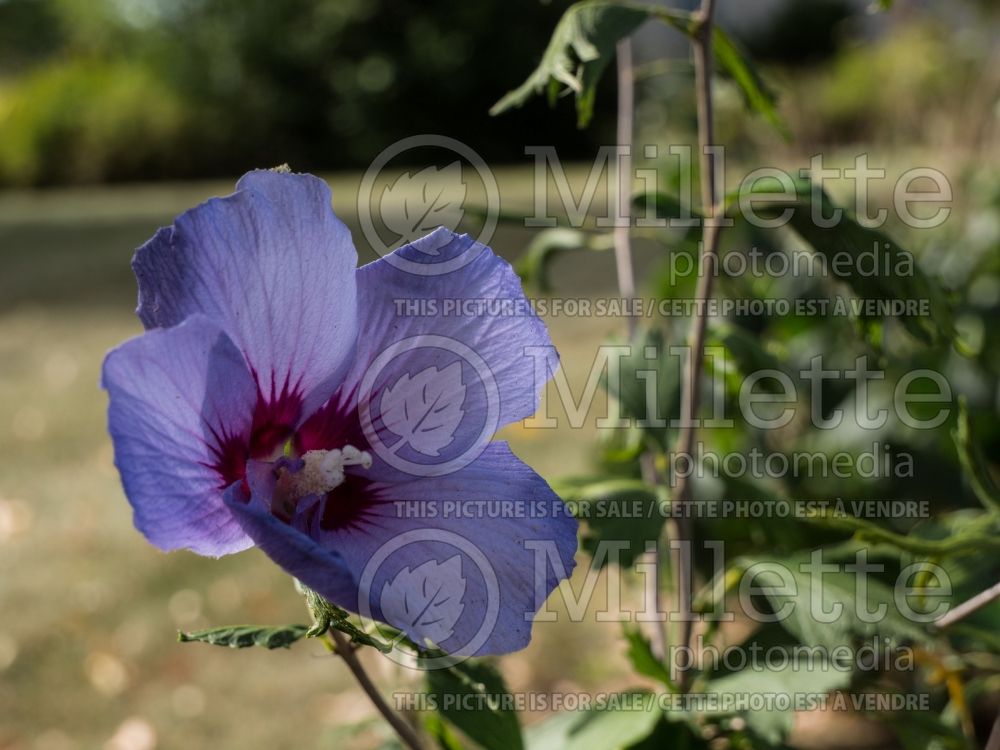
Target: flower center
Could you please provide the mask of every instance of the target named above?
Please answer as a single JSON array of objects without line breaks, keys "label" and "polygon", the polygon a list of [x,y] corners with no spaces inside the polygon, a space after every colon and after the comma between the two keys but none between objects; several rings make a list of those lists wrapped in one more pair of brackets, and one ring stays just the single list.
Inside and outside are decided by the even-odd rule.
[{"label": "flower center", "polygon": [[315,494],[324,494],[341,485],[345,480],[345,467],[358,466],[368,470],[372,465],[372,458],[370,454],[351,445],[345,445],[342,449],[308,451],[301,456],[304,465],[297,473],[287,475],[294,483],[294,494],[299,497]]}]

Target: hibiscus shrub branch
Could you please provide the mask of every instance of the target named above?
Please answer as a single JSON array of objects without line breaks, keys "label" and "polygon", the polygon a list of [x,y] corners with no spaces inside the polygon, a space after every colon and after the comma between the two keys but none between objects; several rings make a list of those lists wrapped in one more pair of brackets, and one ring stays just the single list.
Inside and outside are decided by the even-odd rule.
[{"label": "hibiscus shrub branch", "polygon": [[[718,195],[715,180],[716,170],[711,148],[714,144],[714,131],[712,93],[713,32],[714,0],[704,0],[694,19],[693,47],[702,210],[707,216],[704,229],[695,296],[699,302],[711,299],[714,275],[711,271],[717,255],[721,225],[711,218],[717,214]],[[675,448],[675,455],[690,456],[694,445],[695,419],[700,400],[706,325],[705,305],[695,305],[687,342],[688,359],[681,386],[681,424]],[[692,581],[691,558],[681,549],[676,567],[675,588],[678,610],[683,613],[691,612]],[[673,499],[680,507],[690,503],[692,493],[689,473],[679,473],[674,484]],[[680,513],[677,525],[678,542],[693,544],[693,523],[690,514]],[[693,621],[686,617],[682,622],[679,646],[686,649],[691,641]],[[682,670],[675,678],[683,691],[688,683],[687,670]]]},{"label": "hibiscus shrub branch", "polygon": [[362,665],[349,638],[343,633],[332,627],[329,632],[335,646],[335,653],[341,657],[365,693],[379,712],[391,726],[405,745],[412,750],[423,750],[424,746],[413,727],[408,724],[405,719],[392,709],[382,696]]}]

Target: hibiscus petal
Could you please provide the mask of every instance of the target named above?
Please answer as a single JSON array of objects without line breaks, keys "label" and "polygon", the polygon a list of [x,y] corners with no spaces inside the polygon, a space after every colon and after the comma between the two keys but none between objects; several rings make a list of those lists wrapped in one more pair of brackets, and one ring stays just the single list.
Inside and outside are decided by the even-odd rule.
[{"label": "hibiscus petal", "polygon": [[530,639],[532,617],[546,597],[573,570],[577,523],[561,500],[537,474],[512,454],[506,443],[493,443],[470,465],[448,476],[423,478],[400,484],[373,483],[366,489],[370,496],[362,522],[324,533],[322,546],[339,551],[359,584],[358,601],[346,606],[397,626],[418,642],[427,637],[449,652],[467,656],[506,653],[526,647]]},{"label": "hibiscus petal", "polygon": [[274,562],[307,586],[341,607],[356,609],[357,589],[353,575],[341,556],[335,549],[325,548],[309,536],[271,513],[271,500],[275,489],[274,463],[250,461],[247,467],[247,483],[234,484],[225,493],[225,503],[245,532]]},{"label": "hibiscus petal", "polygon": [[347,228],[332,212],[330,190],[322,180],[309,175],[254,171],[240,179],[235,193],[225,198],[214,198],[179,216],[173,226],[162,229],[138,250],[132,264],[139,283],[139,317],[147,328],[175,326],[191,314],[203,313],[217,322],[245,355],[268,408],[263,412],[294,421],[320,407],[336,386],[356,334],[356,291],[354,277],[357,256]]},{"label": "hibiscus petal", "polygon": [[[303,444],[318,445],[325,441],[313,434],[324,424],[340,425],[360,401],[361,424],[376,456],[397,470],[394,478],[446,474],[470,463],[486,446],[500,426],[532,415],[539,406],[541,391],[556,357],[545,325],[534,313],[511,266],[483,245],[443,228],[357,271],[361,336],[354,362],[343,387],[325,411],[337,411],[333,418],[324,420],[322,415],[303,429]],[[437,263],[472,258],[456,269],[444,274],[414,274],[398,261],[426,264],[430,248]],[[378,478],[393,477],[381,466]],[[483,310],[480,302],[502,306]]]},{"label": "hibiscus petal", "polygon": [[241,352],[217,325],[202,315],[194,315],[175,328],[149,331],[124,343],[106,355],[101,382],[110,395],[109,428],[125,492],[134,509],[135,526],[156,546],[165,550],[187,548],[201,554],[218,556],[247,548],[252,543],[222,503],[222,488],[241,478],[257,392]]},{"label": "hibiscus petal", "polygon": [[[315,496],[301,499],[310,508],[291,524],[271,513],[277,463],[250,461],[245,482],[231,486],[224,501],[252,540],[286,571],[335,604],[398,627],[418,642],[428,638],[450,653],[465,656],[499,654],[522,649],[530,640],[532,615],[574,566],[577,522],[544,480],[514,456],[505,443],[493,443],[473,464],[447,477],[425,478],[401,484],[371,483],[358,490],[364,497],[350,499],[365,509],[348,523],[322,528],[323,509],[314,508]],[[347,498],[334,491],[325,502],[346,502]],[[507,501],[507,513],[495,514],[496,502]]]}]

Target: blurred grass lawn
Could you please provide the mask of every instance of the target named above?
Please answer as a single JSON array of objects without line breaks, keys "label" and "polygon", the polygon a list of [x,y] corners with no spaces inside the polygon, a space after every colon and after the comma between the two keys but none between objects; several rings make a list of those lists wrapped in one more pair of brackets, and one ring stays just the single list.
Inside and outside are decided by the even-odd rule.
[{"label": "blurred grass lawn", "polygon": [[[142,330],[133,314],[136,287],[128,264],[134,248],[183,210],[212,195],[231,193],[232,183],[201,183],[185,185],[137,186],[0,194],[0,587],[0,750],[39,750],[234,747],[259,748],[378,747],[382,724],[344,740],[335,728],[371,718],[371,710],[342,667],[316,643],[300,643],[291,652],[235,651],[175,641],[176,630],[242,622],[275,623],[306,621],[306,613],[287,576],[256,550],[214,561],[184,552],[162,555],[132,528],[131,513],[120,488],[105,427],[106,396],[98,388],[100,362],[107,349]],[[619,632],[615,623],[569,623],[564,616],[559,622],[538,624],[531,647],[502,661],[513,689],[619,688],[624,662],[620,649],[596,643]],[[544,474],[552,477],[587,470],[592,431],[526,431],[516,427],[505,430],[517,453]],[[568,373],[578,393],[595,345],[622,321],[563,318],[549,322],[564,362],[578,362],[582,371]],[[561,286],[585,294],[614,294],[612,259],[588,254],[585,262],[566,263]],[[359,175],[333,177],[334,206],[351,227],[362,256],[366,253],[352,206]],[[418,685],[419,678],[376,656],[370,663],[383,688]],[[501,228],[492,245],[509,259],[524,246],[528,230]],[[511,183],[530,206],[526,171],[500,181],[506,198]]]}]

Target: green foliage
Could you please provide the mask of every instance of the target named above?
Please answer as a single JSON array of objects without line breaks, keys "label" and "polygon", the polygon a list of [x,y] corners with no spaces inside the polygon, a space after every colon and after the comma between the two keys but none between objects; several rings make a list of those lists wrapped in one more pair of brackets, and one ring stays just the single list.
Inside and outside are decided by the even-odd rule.
[{"label": "green foliage", "polygon": [[[34,64],[55,52],[64,41],[64,35],[57,22],[57,17],[53,9],[49,4],[35,0],[7,0],[0,4],[0,70],[22,70],[30,64]],[[33,33],[24,33],[28,28]]]},{"label": "green foliage", "polygon": [[286,648],[307,635],[308,626],[297,625],[267,626],[250,625],[224,626],[190,632],[178,632],[178,642],[202,642],[237,649],[257,646],[269,649]]},{"label": "green foliage", "polygon": [[[757,693],[779,696],[820,694],[846,687],[852,682],[853,671],[850,665],[836,665],[830,662],[827,653],[805,649],[776,624],[766,624],[751,634],[739,647],[746,651],[762,649],[771,655],[770,659],[739,671],[728,670],[723,662],[699,678],[699,690],[723,698],[727,695],[737,697]],[[793,726],[795,711],[774,709],[740,712],[755,740],[750,747],[767,746],[784,747]],[[720,711],[716,716],[726,715]]]},{"label": "green foliage", "polygon": [[179,143],[188,125],[181,100],[172,88],[145,68],[126,62],[93,62],[57,63],[38,69],[0,97],[0,182],[30,184],[115,178],[163,168],[167,153]]},{"label": "green foliage", "polygon": [[592,118],[597,85],[604,70],[614,55],[616,43],[629,35],[651,15],[646,9],[610,3],[605,0],[587,0],[569,7],[554,30],[552,37],[539,65],[523,84],[507,94],[491,108],[490,114],[497,115],[513,107],[520,107],[531,97],[546,90],[550,105],[554,105],[562,85],[575,94],[579,127],[584,128]]},{"label": "green foliage", "polygon": [[[976,79],[974,60],[961,54],[947,28],[936,22],[923,22],[916,16],[910,23],[898,22],[893,32],[873,43],[848,46],[827,65],[808,71],[790,83],[795,98],[805,97],[809,104],[806,112],[789,112],[791,127],[800,141],[833,144],[869,142],[900,146],[923,142],[927,132],[955,128],[957,111],[968,112],[969,103],[975,96],[970,89]],[[947,66],[934,62],[942,59],[950,60]]]},{"label": "green foliage", "polygon": [[552,260],[565,252],[577,250],[605,251],[613,248],[611,234],[595,234],[572,228],[554,227],[539,231],[533,238],[527,247],[524,254],[517,263],[516,269],[525,284],[536,289],[543,294],[551,291],[550,272]]},{"label": "green foliage", "polygon": [[[795,181],[794,193],[776,192],[765,180],[755,185],[752,193],[741,197],[754,203],[754,212],[761,218],[771,220],[782,219],[810,246],[825,259],[831,269],[847,268],[848,274],[837,274],[860,299],[884,302],[898,300],[929,303],[931,314],[900,317],[905,329],[923,343],[937,345],[953,343],[964,352],[965,348],[956,332],[952,306],[941,284],[921,269],[915,258],[898,243],[880,231],[864,226],[846,210],[836,205],[821,187],[806,181]],[[681,203],[677,198],[662,190],[649,194],[639,194],[632,199],[635,205],[655,205],[657,218],[673,218],[681,215]],[[859,320],[868,339],[877,344],[875,333],[883,316],[870,314],[862,308]],[[749,342],[730,338],[731,352],[752,367],[754,363]],[[740,194],[734,192],[726,197],[726,215],[737,220],[742,219],[739,209]],[[820,226],[814,217],[820,215],[828,219],[835,213],[840,217],[832,226]],[[861,255],[878,259],[877,264],[858,262]],[[851,263],[834,263],[845,254]],[[905,273],[896,272],[901,268],[906,269]]]},{"label": "green foliage", "polygon": [[956,428],[952,433],[962,467],[973,489],[975,496],[986,509],[994,514],[1000,514],[1000,491],[993,480],[979,446],[974,439],[968,406],[964,398],[959,400],[959,415]]},{"label": "green foliage", "polygon": [[654,191],[647,193],[640,193],[633,196],[632,204],[636,212],[649,213],[657,219],[668,221],[680,219],[694,220],[695,226],[685,227],[687,236],[695,235],[700,238],[701,234],[701,222],[704,217],[701,213],[693,210],[672,193],[665,191]]},{"label": "green foliage", "polygon": [[[496,62],[509,56],[523,59],[542,47],[562,9],[537,2],[518,9],[518,24],[511,24],[508,5],[497,0],[457,5],[436,0],[285,0],[200,0],[196,2],[132,2],[116,0],[9,0],[0,3],[0,118],[12,100],[37,112],[0,129],[0,142],[16,137],[29,145],[16,169],[0,168],[0,184],[39,184],[233,175],[252,167],[287,162],[304,171],[364,166],[385,146],[415,132],[443,133],[473,145],[488,160],[512,160],[523,155],[519,142],[560,142],[562,154],[580,154],[595,141],[590,134],[559,135],[556,122],[536,122],[527,111],[497,122],[487,112],[497,93],[511,86],[510,68]],[[141,75],[146,84],[134,88],[127,78],[96,79],[87,69],[102,66]],[[66,69],[74,80],[53,90],[43,79],[50,68]],[[51,150],[30,134],[57,132],[60,148]],[[137,88],[125,102],[107,89]]]},{"label": "green foliage", "polygon": [[663,684],[672,692],[679,692],[671,677],[667,668],[653,653],[650,641],[642,632],[639,627],[628,623],[623,623],[623,634],[628,645],[627,656],[636,673],[649,677]]},{"label": "green foliage", "polygon": [[352,643],[374,647],[385,654],[392,650],[393,644],[384,641],[357,627],[350,619],[350,613],[330,602],[304,585],[299,580],[295,580],[296,589],[305,597],[307,607],[312,615],[314,623],[305,635],[309,637],[319,637],[325,635],[330,628],[335,629],[349,636]]},{"label": "green foliage", "polygon": [[[780,591],[786,580],[772,568],[756,577],[753,584],[773,587],[753,600],[762,612],[780,611],[792,604],[790,616],[758,632],[780,648],[819,647],[829,650],[887,637],[894,647],[916,644],[920,652],[942,648],[995,650],[998,642],[989,634],[998,610],[990,607],[948,633],[948,646],[933,625],[904,617],[889,585],[890,578],[910,563],[932,563],[943,568],[955,587],[949,601],[959,602],[996,581],[994,568],[976,562],[1000,550],[995,516],[998,494],[988,466],[972,436],[967,413],[961,413],[955,436],[961,462],[987,512],[964,508],[954,513],[940,513],[942,501],[962,506],[962,497],[937,498],[958,480],[944,428],[919,434],[898,427],[885,435],[916,457],[922,473],[909,484],[888,476],[874,479],[784,476],[763,482],[725,477],[700,480],[694,484],[695,502],[712,499],[838,498],[861,490],[883,497],[932,498],[933,519],[873,519],[833,513],[762,520],[696,519],[695,539],[725,540],[727,552],[746,555],[697,597],[695,611],[718,610],[752,564],[778,565],[790,577],[795,593]],[[764,245],[775,254],[806,243],[856,298],[870,302],[929,301],[930,315],[901,316],[900,324],[911,336],[885,339],[885,315],[860,308],[855,314],[859,337],[848,321],[746,314],[710,327],[709,342],[727,350],[726,397],[728,405],[747,375],[773,369],[794,377],[804,362],[819,352],[839,363],[859,354],[878,357],[888,385],[914,367],[951,368],[951,347],[966,355],[969,349],[958,335],[956,321],[962,313],[958,293],[948,290],[894,239],[840,210],[826,193],[802,181],[785,197],[767,189],[768,209],[755,202],[757,215],[775,219],[788,209],[787,229],[757,228],[738,215],[739,195],[726,196],[726,212],[737,224],[723,236],[736,247]],[[816,694],[858,684],[862,689],[881,678],[884,690],[912,690],[911,676],[874,675],[824,662],[815,667],[699,673],[692,690],[725,695],[755,693]],[[628,492],[642,491],[643,482],[612,475],[639,476],[642,452],[661,459],[674,441],[666,428],[619,430],[613,440],[621,461],[606,476],[557,488],[569,502],[588,495],[611,508],[628,504]],[[698,435],[718,451],[743,452],[752,447],[776,454],[805,448],[827,456],[861,438],[847,430],[814,430],[803,420],[763,435],[741,425],[704,431]],[[659,373],[657,399],[665,417],[678,414],[667,363],[644,361],[641,353],[623,360],[620,383],[603,383],[610,397],[618,401],[623,416],[644,419],[649,398],[636,372],[651,369]],[[752,109],[785,133],[772,95],[732,41],[716,37],[717,70],[735,81]],[[715,293],[733,298],[811,298],[822,294],[826,281],[794,278],[761,279],[721,277]],[[629,522],[595,518],[584,513],[583,547],[593,555],[602,540],[650,541],[661,528],[633,515]],[[793,711],[771,711],[745,715],[746,736],[732,739],[733,747],[784,746],[792,725]],[[885,564],[882,574],[823,573],[820,589],[816,573],[802,570],[817,547],[842,562],[861,549]],[[669,673],[638,628],[624,628],[627,656],[635,672],[673,689]],[[632,203],[643,211],[651,207],[659,218],[680,218],[690,212],[669,190],[661,189],[637,196]],[[559,715],[528,731],[530,748],[538,736],[549,742],[538,747],[576,747],[565,732],[575,719]],[[581,247],[581,235],[554,235],[532,254],[533,278],[550,275],[539,270],[554,253]],[[660,240],[668,253],[695,253],[698,227],[642,233]],[[822,399],[824,410],[847,407],[855,389],[838,382],[807,398]],[[690,278],[674,278],[657,291],[665,297],[688,296]],[[814,617],[814,590],[825,613],[839,606],[839,616],[825,622]],[[915,588],[935,589],[926,570],[915,577]],[[814,216],[830,217],[836,209],[841,217],[832,227],[819,226]],[[864,274],[861,258],[878,255],[877,270]],[[996,683],[975,676],[969,682],[987,693]],[[667,22],[689,34],[697,31],[680,18]],[[709,576],[703,559],[695,559],[695,570]],[[964,375],[972,380],[973,366],[960,360]],[[952,746],[946,735],[933,731],[943,747]],[[884,616],[872,618],[870,612],[884,607]],[[644,488],[652,503],[655,488]],[[991,388],[996,378],[983,376]],[[921,483],[928,473],[935,482]]]},{"label": "green foliage", "polygon": [[[626,750],[636,743],[640,742],[654,730],[660,717],[653,694],[640,691],[612,694],[606,706],[596,707],[587,711],[559,713],[529,728],[526,734],[526,747],[530,750]],[[645,706],[644,710],[622,710],[623,703],[630,707],[637,702]]]},{"label": "green foliage", "polygon": [[[628,544],[619,553],[619,565],[629,568],[659,537],[666,519],[663,509],[663,494],[659,489],[651,487],[640,480],[620,479],[608,479],[584,485],[570,486],[555,483],[554,488],[586,524],[580,538],[582,547],[593,555],[603,539]],[[611,561],[608,557],[594,558],[602,567]]]},{"label": "green foliage", "polygon": [[[509,92],[491,108],[490,113],[496,115],[524,104],[528,99],[545,91],[551,106],[555,104],[562,86],[575,94],[579,128],[585,128],[592,118],[598,81],[614,55],[617,43],[648,19],[657,19],[690,37],[699,32],[692,15],[663,7],[630,3],[622,4],[599,0],[585,0],[569,7],[558,24],[538,66],[521,86]],[[720,70],[734,81],[751,109],[759,113],[787,139],[789,132],[777,111],[776,99],[747,58],[723,30],[716,26],[713,31],[713,53]]]},{"label": "green foliage", "polygon": [[270,649],[288,646],[304,637],[309,638],[322,637],[332,628],[348,636],[352,644],[372,647],[383,653],[389,653],[396,643],[416,652],[415,645],[400,635],[390,643],[361,629],[350,620],[350,613],[332,604],[295,581],[298,589],[305,595],[308,607],[314,619],[313,625],[261,626],[248,625],[222,626],[191,632],[178,632],[179,642],[202,642],[234,648],[260,646]]},{"label": "green foliage", "polygon": [[[510,710],[510,703],[504,701],[510,697],[501,674],[493,665],[485,661],[466,661],[444,669],[434,669],[427,672],[427,691],[437,702],[439,713],[471,739],[487,750],[521,750],[524,746],[516,712]],[[454,700],[471,702],[454,706]],[[447,732],[438,732],[438,737],[447,736]]]},{"label": "green foliage", "polygon": [[[801,180],[794,183],[794,194],[777,192],[765,181],[755,184],[752,193],[744,195],[734,192],[726,196],[726,215],[742,227],[747,224],[740,212],[740,200],[750,200],[759,218],[770,220],[782,219],[811,247],[824,258],[830,269],[847,268],[848,274],[837,274],[860,299],[881,302],[900,300],[921,303],[926,300],[930,307],[931,315],[904,315],[899,318],[905,329],[923,343],[937,345],[952,343],[964,353],[966,349],[956,331],[951,301],[940,283],[923,271],[912,254],[883,232],[864,226],[845,209],[836,205],[820,186]],[[739,341],[737,332],[730,328],[726,334],[728,341],[722,341],[738,361],[743,360],[743,371],[748,372],[772,358],[745,336]],[[635,195],[633,204],[639,206],[654,205],[657,218],[668,219],[680,217],[685,209],[676,197],[665,191]],[[867,339],[876,345],[883,316],[869,313],[862,307],[858,320]],[[836,211],[839,218],[832,226],[820,226],[815,217],[820,215],[829,219]],[[775,238],[773,229],[762,230],[765,237]],[[866,263],[858,260],[861,256],[878,260]],[[842,263],[845,254],[850,263]],[[901,267],[908,271],[897,273]]]},{"label": "green foliage", "polygon": [[[618,402],[622,416],[634,420],[642,434],[646,445],[662,452],[667,449],[670,433],[666,426],[668,417],[678,413],[680,406],[680,375],[681,359],[670,354],[663,332],[652,329],[641,333],[632,344],[630,352],[619,360],[618,382],[612,382],[606,376],[600,381],[610,397]],[[655,391],[650,388],[650,382],[655,382]]]},{"label": "green foliage", "polygon": [[[734,372],[725,374],[734,376],[736,384],[749,375],[766,371],[779,372],[783,373],[787,370],[776,354],[755,336],[745,329],[728,323],[715,324],[708,335],[707,341],[711,345],[723,347],[727,354],[727,363],[731,363]],[[779,393],[781,388],[773,378],[763,378],[759,381],[761,389],[774,393]]]},{"label": "green foliage", "polygon": [[[932,562],[940,568],[951,591],[948,601],[953,605],[967,600],[996,584],[1000,577],[1000,523],[995,515],[973,508],[964,508],[959,510],[938,514],[919,523],[910,534],[915,538],[955,546],[963,541],[981,540],[967,546],[963,552],[939,555],[913,552],[906,552],[900,556],[900,564]],[[1000,623],[1000,601],[994,601],[947,629],[950,642],[955,650],[970,651],[980,650],[1000,653],[1000,639],[997,628]],[[914,577],[913,586],[935,588],[940,583],[937,568]]]},{"label": "green foliage", "polygon": [[807,521],[823,526],[853,532],[855,540],[876,543],[882,543],[911,554],[929,556],[937,559],[992,550],[1000,553],[1000,537],[990,531],[996,524],[995,518],[980,514],[976,523],[971,523],[944,538],[923,539],[919,536],[898,534],[871,521],[847,515],[816,513],[806,517]]},{"label": "green foliage", "polygon": [[[812,185],[798,186],[797,198],[783,206],[776,204],[774,208],[793,207],[790,224],[803,239],[831,262],[840,253],[847,252],[855,262],[861,253],[885,253],[889,256],[888,271],[870,275],[858,273],[859,263],[847,264],[852,272],[845,281],[860,299],[885,301],[896,300],[929,301],[931,312],[929,316],[904,316],[900,320],[908,331],[923,342],[938,344],[955,341],[957,337],[950,305],[941,286],[921,270],[901,246],[880,231],[865,227],[844,211],[840,220],[832,227],[820,227],[812,216],[814,207],[828,217],[838,208],[823,190],[815,191]],[[904,256],[910,259],[913,273],[901,274],[893,271],[903,263]],[[861,319],[869,327],[877,318],[862,314]]]},{"label": "green foliage", "polygon": [[458,738],[441,716],[437,713],[428,713],[424,719],[424,726],[428,733],[437,743],[441,750],[462,750],[462,744]]},{"label": "green foliage", "polygon": [[[809,663],[797,663],[796,659],[789,655],[787,664],[780,668],[747,669],[709,679],[704,688],[704,692],[720,696],[730,695],[738,697],[758,693],[791,696],[822,693],[847,686],[851,680],[851,671],[814,660]],[[771,710],[747,711],[742,714],[751,730],[766,742],[777,745],[785,741],[792,729],[795,711],[773,709]]]},{"label": "green foliage", "polygon": [[778,112],[776,96],[767,86],[756,69],[734,41],[720,28],[720,27],[713,27],[713,54],[718,65],[737,85],[749,108],[759,114],[786,140],[791,140],[791,134],[786,124]]},{"label": "green foliage", "polygon": [[[802,644],[822,646],[831,652],[839,646],[863,638],[877,636],[889,639],[894,645],[926,641],[930,638],[925,630],[901,614],[894,601],[892,588],[869,575],[865,576],[866,589],[864,598],[859,598],[858,576],[844,570],[822,574],[822,584],[818,573],[805,568],[811,561],[808,553],[784,557],[760,557],[743,559],[738,567],[745,572],[753,567],[753,585],[765,588],[764,595],[775,612],[782,612],[781,626]],[[828,619],[833,612],[839,611],[839,615],[828,623],[814,616],[818,610]],[[881,609],[885,609],[881,619],[875,619],[869,614]]]}]

